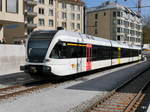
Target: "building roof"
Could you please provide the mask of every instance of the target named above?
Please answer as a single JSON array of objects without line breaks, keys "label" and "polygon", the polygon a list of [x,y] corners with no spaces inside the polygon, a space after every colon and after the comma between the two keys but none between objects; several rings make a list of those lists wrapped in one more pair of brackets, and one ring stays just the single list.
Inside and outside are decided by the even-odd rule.
[{"label": "building roof", "polygon": [[75,4],[79,4],[84,5],[85,3],[81,0],[58,0],[61,2],[69,2]]},{"label": "building roof", "polygon": [[114,2],[107,1],[107,2],[102,3],[102,5],[95,7],[87,8],[87,10],[85,11],[90,12],[100,11],[103,10],[112,9],[125,10],[123,11],[133,14],[131,15],[135,15],[139,17],[140,17],[140,15],[134,11],[127,7],[126,7]]}]

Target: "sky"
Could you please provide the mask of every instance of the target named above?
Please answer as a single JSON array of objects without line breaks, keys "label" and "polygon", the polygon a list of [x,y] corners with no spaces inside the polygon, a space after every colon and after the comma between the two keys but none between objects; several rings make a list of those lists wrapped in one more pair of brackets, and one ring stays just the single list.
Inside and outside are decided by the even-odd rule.
[{"label": "sky", "polygon": [[[116,1],[114,0],[83,0],[89,8],[90,7],[101,5],[101,3],[105,2],[106,1]],[[119,4],[129,7],[135,7],[137,3],[137,0],[127,0],[126,2],[123,0],[117,0]],[[148,16],[146,15],[150,16],[150,7],[148,8],[142,8],[142,15],[145,16],[145,15]],[[142,0],[142,6],[150,6],[150,0]],[[133,10],[137,10],[136,11],[138,10],[134,8]]]}]

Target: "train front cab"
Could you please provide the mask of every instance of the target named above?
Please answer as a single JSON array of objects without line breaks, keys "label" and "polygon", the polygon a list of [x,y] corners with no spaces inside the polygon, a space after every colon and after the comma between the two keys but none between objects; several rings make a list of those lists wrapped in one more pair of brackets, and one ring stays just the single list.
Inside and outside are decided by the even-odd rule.
[{"label": "train front cab", "polygon": [[33,74],[37,75],[42,74],[44,75],[45,74],[51,73],[51,67],[46,64],[49,60],[45,58],[46,55],[50,45],[53,38],[57,32],[58,31],[36,31],[32,33],[27,40],[26,47],[26,64],[24,66],[20,66],[20,70],[21,70],[28,73],[32,75]]}]

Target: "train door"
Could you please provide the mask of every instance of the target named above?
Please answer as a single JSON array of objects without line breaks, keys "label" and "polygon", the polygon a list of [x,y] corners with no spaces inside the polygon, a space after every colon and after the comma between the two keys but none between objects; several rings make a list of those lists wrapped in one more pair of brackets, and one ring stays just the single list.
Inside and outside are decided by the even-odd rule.
[{"label": "train door", "polygon": [[88,71],[92,69],[92,61],[91,63],[92,59],[91,61],[92,57],[92,45],[91,44],[87,44],[86,51],[86,71]]},{"label": "train door", "polygon": [[[77,55],[78,55],[77,60],[77,72],[79,72],[77,73],[82,72],[82,47],[78,46],[78,49],[77,50],[79,51]],[[79,43],[79,40],[78,41]]]}]

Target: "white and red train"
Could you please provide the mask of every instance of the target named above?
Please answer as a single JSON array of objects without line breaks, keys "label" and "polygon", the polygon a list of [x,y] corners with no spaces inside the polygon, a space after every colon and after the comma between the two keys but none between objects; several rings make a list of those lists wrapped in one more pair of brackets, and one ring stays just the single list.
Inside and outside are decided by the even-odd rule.
[{"label": "white and red train", "polygon": [[136,46],[130,46],[126,44],[116,41],[108,40],[101,38],[83,34],[76,32],[71,32],[62,30],[59,30],[55,31],[36,31],[31,34],[27,40],[26,49],[26,63],[24,67],[23,65],[20,69],[31,74],[32,75],[36,75],[38,74],[42,76],[42,75],[46,74],[49,76],[54,76],[52,75],[61,76],[65,76],[74,74],[93,70],[105,67],[131,62],[136,61],[141,59],[141,48]]}]

